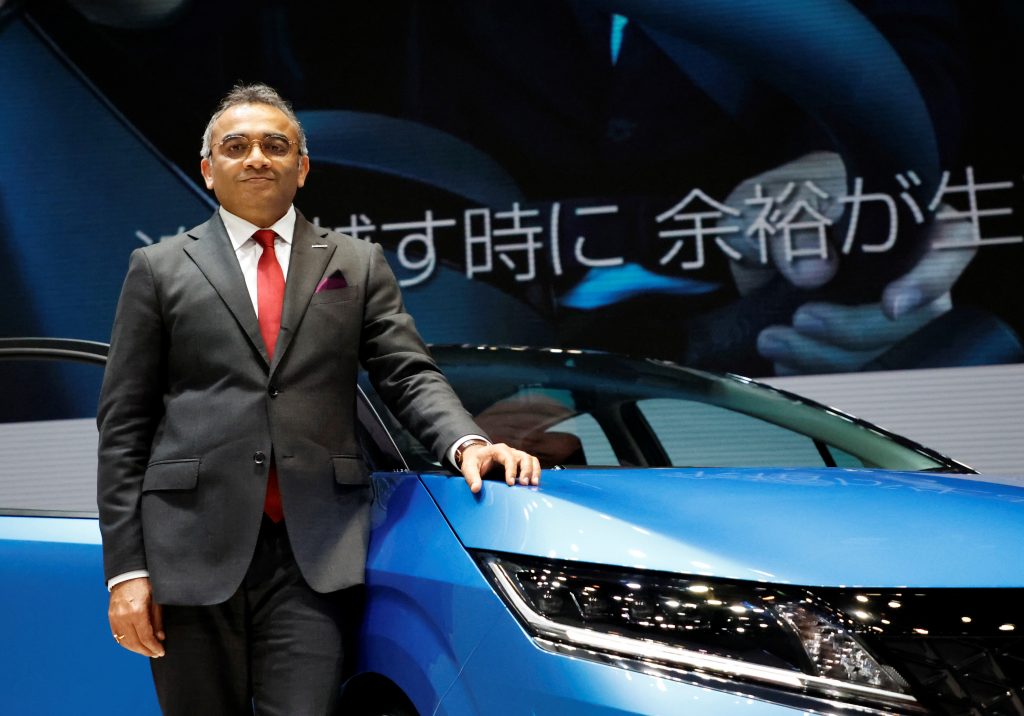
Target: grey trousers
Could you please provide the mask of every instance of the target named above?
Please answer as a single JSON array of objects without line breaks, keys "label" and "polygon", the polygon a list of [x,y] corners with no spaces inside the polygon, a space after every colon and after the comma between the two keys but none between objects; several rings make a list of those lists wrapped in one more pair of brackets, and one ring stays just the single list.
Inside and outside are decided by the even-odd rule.
[{"label": "grey trousers", "polygon": [[315,592],[303,579],[293,557],[284,524],[275,524],[264,517],[254,557],[241,586],[227,602],[210,606],[164,606],[165,656],[150,662],[160,706],[166,716],[223,715],[294,716],[338,714],[338,697],[347,666],[353,666],[356,637],[362,613],[363,589],[359,587],[329,594]]}]

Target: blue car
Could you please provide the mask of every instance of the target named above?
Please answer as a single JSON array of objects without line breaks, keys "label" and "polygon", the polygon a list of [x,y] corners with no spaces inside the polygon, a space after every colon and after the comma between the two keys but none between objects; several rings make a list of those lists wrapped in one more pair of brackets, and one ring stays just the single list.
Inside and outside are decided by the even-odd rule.
[{"label": "blue car", "polygon": [[[546,468],[540,488],[510,487],[492,480],[475,496],[402,429],[366,384],[358,406],[364,452],[373,469],[373,522],[359,663],[342,687],[352,714],[439,714],[1024,714],[1024,579],[1024,491],[846,414],[742,378],[689,370],[670,363],[567,350],[437,347],[433,353],[472,413],[492,437],[537,453]],[[90,418],[106,346],[78,341],[0,340],[4,403],[0,411],[0,594],[2,713],[158,713],[145,660],[118,648],[109,635],[94,503],[95,427]]]}]

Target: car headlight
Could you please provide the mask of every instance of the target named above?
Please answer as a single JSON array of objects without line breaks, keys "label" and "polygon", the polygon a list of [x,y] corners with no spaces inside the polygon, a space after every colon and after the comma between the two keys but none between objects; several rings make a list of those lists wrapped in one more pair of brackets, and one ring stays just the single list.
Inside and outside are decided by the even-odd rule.
[{"label": "car headlight", "polygon": [[808,700],[820,707],[849,706],[860,712],[924,713],[903,677],[878,659],[853,632],[851,619],[802,588],[605,567],[558,560],[480,553],[475,555],[490,581],[542,648],[608,663],[796,705],[806,705]]}]

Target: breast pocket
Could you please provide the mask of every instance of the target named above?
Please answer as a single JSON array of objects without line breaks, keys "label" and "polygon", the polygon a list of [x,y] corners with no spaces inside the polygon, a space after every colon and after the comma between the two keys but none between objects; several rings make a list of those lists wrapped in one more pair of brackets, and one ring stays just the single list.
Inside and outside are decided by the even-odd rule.
[{"label": "breast pocket", "polygon": [[358,295],[358,285],[351,285],[340,288],[325,290],[315,293],[311,299],[311,305],[321,304],[336,303],[350,301]]}]

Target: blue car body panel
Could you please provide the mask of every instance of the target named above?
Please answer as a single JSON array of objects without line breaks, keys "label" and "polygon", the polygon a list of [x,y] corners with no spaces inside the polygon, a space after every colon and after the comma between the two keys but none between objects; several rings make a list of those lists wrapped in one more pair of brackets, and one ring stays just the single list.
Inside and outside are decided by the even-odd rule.
[{"label": "blue car body panel", "polygon": [[444,694],[454,688],[462,667],[501,612],[511,617],[448,526],[433,500],[414,474],[399,475],[376,475],[373,482],[376,493],[372,516],[373,531],[367,561],[367,611],[361,638],[360,671],[384,675],[397,683],[422,714],[432,713]]},{"label": "blue car body panel", "polygon": [[461,479],[429,474],[422,478],[464,545],[469,548],[699,575],[811,586],[921,587],[1024,587],[1024,562],[1006,556],[1019,553],[1024,540],[1024,489],[936,474],[844,469],[621,469],[555,470],[545,472],[542,488],[510,488],[499,482],[486,482],[480,495],[472,496]]},{"label": "blue car body panel", "polygon": [[108,596],[104,587],[99,528],[96,519],[0,516],[0,623],[4,647],[0,655],[0,712],[7,714],[159,714],[147,659],[119,648],[111,636],[106,616]]}]

